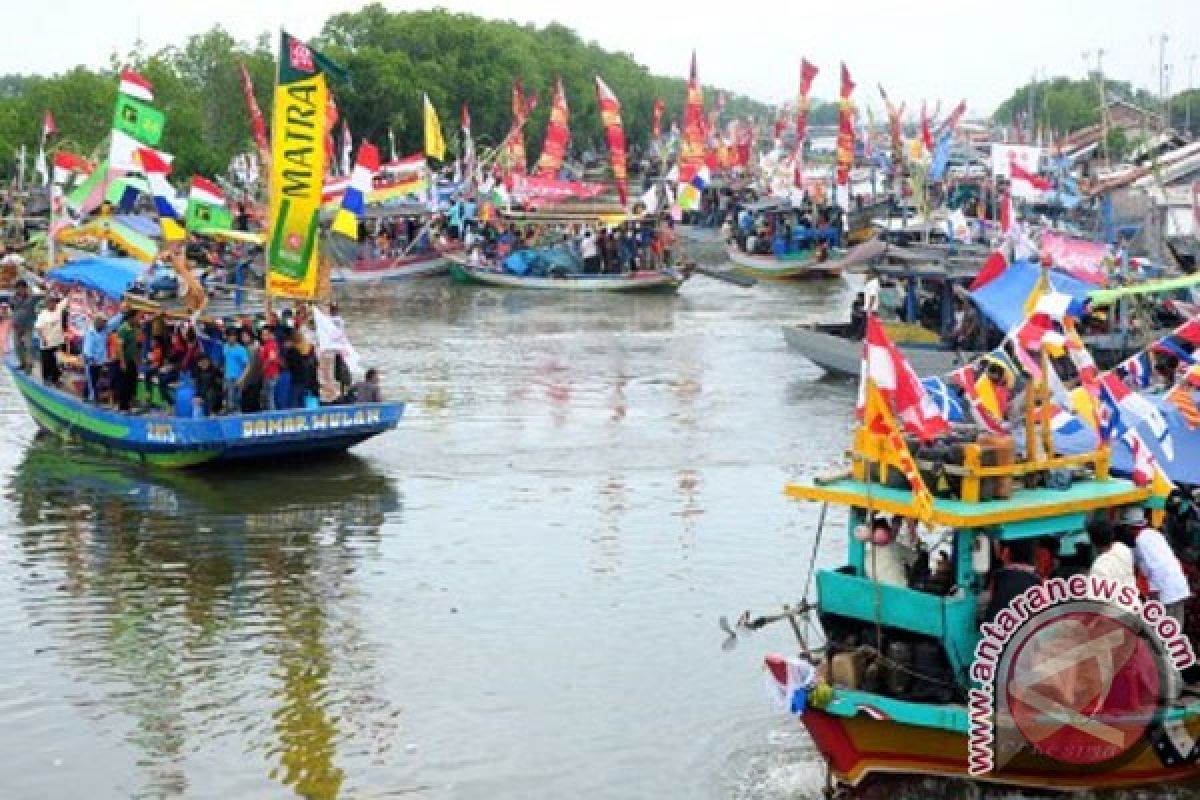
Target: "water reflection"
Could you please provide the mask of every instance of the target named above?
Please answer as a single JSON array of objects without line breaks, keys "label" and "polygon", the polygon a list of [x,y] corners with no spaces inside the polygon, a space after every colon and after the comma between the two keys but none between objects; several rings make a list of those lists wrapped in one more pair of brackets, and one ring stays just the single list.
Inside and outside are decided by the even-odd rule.
[{"label": "water reflection", "polygon": [[[37,657],[56,659],[73,684],[65,689],[69,702],[112,734],[118,732],[139,751],[136,796],[220,796],[221,773],[194,768],[210,759],[218,767],[254,754],[264,762],[261,774],[306,798],[332,798],[345,790],[344,748],[379,756],[387,749],[397,716],[378,692],[378,644],[362,626],[358,572],[377,553],[381,524],[399,514],[402,501],[392,481],[352,456],[290,473],[152,473],[96,460],[51,441],[34,441],[14,473],[6,496],[17,518],[21,569],[16,574],[21,601],[32,624],[46,632],[49,644]],[[249,794],[273,793],[251,786]]]}]

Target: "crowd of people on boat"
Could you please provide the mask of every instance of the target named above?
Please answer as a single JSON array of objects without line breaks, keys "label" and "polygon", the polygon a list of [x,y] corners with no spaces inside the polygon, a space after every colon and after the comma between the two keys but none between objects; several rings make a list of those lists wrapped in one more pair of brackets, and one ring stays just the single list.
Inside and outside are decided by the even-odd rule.
[{"label": "crowd of people on boat", "polygon": [[[1178,490],[1167,504],[1165,532],[1154,526],[1142,506],[1128,506],[1110,515],[1096,514],[1087,524],[1085,537],[1059,539],[1055,537],[1027,538],[991,542],[990,569],[984,577],[979,621],[988,622],[1025,591],[1051,578],[1085,574],[1109,579],[1118,585],[1135,585],[1141,598],[1161,602],[1167,614],[1182,624],[1186,630],[1200,632],[1200,627],[1187,624],[1189,615],[1200,626],[1200,609],[1190,609],[1192,598],[1200,598],[1200,569],[1195,568],[1200,520],[1192,495]],[[868,534],[870,551],[865,560],[867,576],[881,583],[941,594],[949,594],[955,582],[951,531],[921,537],[915,520],[898,515],[890,519],[881,515],[873,517]]]},{"label": "crowd of people on boat", "polygon": [[809,251],[818,262],[828,260],[831,249],[841,245],[843,224],[840,210],[836,206],[825,208],[800,208],[784,210],[756,211],[751,207],[738,206],[735,213],[728,214],[721,224],[721,237],[724,242],[747,254],[782,258]]},{"label": "crowd of people on boat", "polygon": [[[354,402],[382,401],[378,371],[370,368],[357,383],[339,351],[321,349],[315,322],[320,309],[303,304],[281,310],[219,319],[176,318],[159,311],[142,311],[127,302],[114,314],[94,313],[84,331],[71,330],[71,312],[63,298],[50,291],[40,304],[25,280],[19,280],[13,293],[11,319],[14,352],[20,369],[34,375],[34,366],[45,384],[71,392],[91,403],[111,407],[123,412],[158,410],[186,416],[248,413]],[[341,330],[345,327],[335,304],[327,310],[327,320]]]},{"label": "crowd of people on boat", "polygon": [[469,223],[464,228],[463,240],[468,264],[472,266],[502,265],[509,256],[522,251],[564,247],[580,263],[582,274],[619,274],[668,268],[676,264],[678,240],[673,220],[630,220],[614,225],[606,226],[580,222],[510,223],[502,228],[491,222],[479,226]]}]

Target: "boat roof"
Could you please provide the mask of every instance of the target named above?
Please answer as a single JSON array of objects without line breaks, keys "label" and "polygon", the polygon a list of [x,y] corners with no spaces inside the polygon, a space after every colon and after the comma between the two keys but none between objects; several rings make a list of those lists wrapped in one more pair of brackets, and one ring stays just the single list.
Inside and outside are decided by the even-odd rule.
[{"label": "boat roof", "polygon": [[[1010,498],[975,502],[946,498],[935,498],[931,524],[959,528],[1001,527],[1002,537],[1008,539],[1047,535],[1082,528],[1084,514],[1097,510],[1144,503],[1150,496],[1150,489],[1122,479],[1110,478],[1077,481],[1068,489],[1016,489]],[[793,498],[820,501],[894,514],[916,516],[911,490],[891,488],[846,478],[818,484],[788,484],[784,492]]]}]

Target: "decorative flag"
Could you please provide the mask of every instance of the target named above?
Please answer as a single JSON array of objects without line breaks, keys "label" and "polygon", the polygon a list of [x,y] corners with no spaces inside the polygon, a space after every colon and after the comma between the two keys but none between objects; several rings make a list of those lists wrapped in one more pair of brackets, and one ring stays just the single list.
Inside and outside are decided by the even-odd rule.
[{"label": "decorative flag", "polygon": [[966,110],[966,100],[964,99],[955,107],[939,127],[940,132],[949,131],[952,135]]},{"label": "decorative flag", "polygon": [[970,407],[972,417],[978,425],[993,434],[1003,434],[1007,432],[1004,421],[999,412],[998,403],[990,379],[984,374],[977,376],[973,367],[968,364],[953,373],[951,377],[962,389]]},{"label": "decorative flag", "polygon": [[267,169],[270,162],[270,146],[267,138],[265,122],[256,98],[251,80],[244,64],[239,63],[240,74],[244,96],[251,122],[251,130],[263,169]]},{"label": "decorative flag", "polygon": [[357,239],[358,223],[364,211],[367,197],[373,187],[374,176],[379,171],[380,159],[378,151],[373,144],[364,141],[359,148],[350,181],[342,197],[342,205],[335,216],[332,226],[333,230],[351,239]]},{"label": "decorative flag", "polygon": [[931,520],[934,506],[933,497],[926,485],[890,410],[890,406],[884,391],[876,385],[874,380],[869,377],[865,382],[864,425],[871,433],[885,437],[890,454],[909,483],[912,491],[912,502],[917,520],[927,522]]},{"label": "decorative flag", "polygon": [[627,153],[625,136],[620,113],[621,109],[619,100],[599,75],[595,76],[597,97],[614,176],[621,205],[625,207],[628,203],[627,166]]},{"label": "decorative flag", "polygon": [[534,170],[535,174],[556,177],[563,163],[570,136],[568,123],[569,111],[562,81],[557,79],[553,93],[551,110],[543,146],[543,150]]},{"label": "decorative flag", "polygon": [[953,130],[949,128],[944,128],[940,131],[937,143],[933,151],[929,173],[930,180],[939,181],[944,179],[946,170],[948,166],[953,140]]},{"label": "decorative flag", "polygon": [[922,99],[920,122],[920,129],[921,141],[926,151],[932,153],[934,147],[934,143],[931,131],[926,102]]},{"label": "decorative flag", "polygon": [[152,84],[144,77],[128,68],[123,68],[120,74],[120,80],[118,90],[120,94],[148,103],[153,102],[154,98]]},{"label": "decorative flag", "polygon": [[652,116],[652,139],[657,140],[661,138],[661,122],[663,114],[665,110],[665,103],[660,97],[654,101]]},{"label": "decorative flag", "polygon": [[166,118],[164,113],[142,101],[119,93],[117,97],[110,140],[109,164],[111,169],[122,172],[137,170],[138,166],[135,156],[138,149],[144,146],[154,147],[160,142],[164,131]]},{"label": "decorative flag", "polygon": [[1196,359],[1193,353],[1189,351],[1178,341],[1172,335],[1167,335],[1155,341],[1150,347],[1152,351],[1171,356],[1184,364],[1191,365],[1196,363]]},{"label": "decorative flag", "polygon": [[[395,161],[397,157],[394,133],[391,127],[389,125],[388,131],[388,135],[390,154],[390,160]],[[465,111],[465,104],[464,109]]]},{"label": "decorative flag", "polygon": [[889,406],[900,419],[906,430],[927,441],[949,431],[949,423],[926,393],[919,378],[899,349],[891,342],[877,317],[873,314],[868,316],[864,350],[864,383],[874,384],[883,394]]},{"label": "decorative flag", "polygon": [[49,109],[44,112],[42,135],[43,141],[58,134],[56,122],[52,113]]},{"label": "decorative flag", "polygon": [[903,174],[905,161],[905,155],[902,120],[905,104],[901,103],[898,107],[893,104],[881,84],[878,86],[881,96],[884,101],[889,123],[889,129],[892,153],[892,167],[894,174],[899,175]]},{"label": "decorative flag", "polygon": [[1050,181],[1025,169],[1019,164],[1014,155],[1010,155],[1009,169],[1011,181],[1015,183],[1019,182],[1027,184],[1031,188],[1035,190],[1044,191],[1051,190],[1053,186]]},{"label": "decorative flag", "polygon": [[1136,389],[1146,389],[1150,384],[1153,372],[1153,367],[1149,355],[1143,351],[1130,357],[1119,365],[1120,369],[1127,384]]},{"label": "decorative flag", "polygon": [[446,147],[438,116],[427,94],[423,94],[423,101],[424,135],[425,147],[424,151],[428,156],[444,162]]},{"label": "decorative flag", "polygon": [[352,138],[346,119],[342,117],[341,148],[341,175],[350,175],[351,167],[351,158],[353,145]]},{"label": "decorative flag", "polygon": [[315,293],[317,284],[319,219],[326,154],[320,139],[327,132],[328,96],[326,73],[340,73],[340,69],[302,41],[282,32],[277,83],[274,101],[272,140],[270,218],[272,222],[267,251],[268,292],[310,299]]},{"label": "decorative flag", "polygon": [[475,147],[471,133],[471,120],[467,104],[463,103],[461,110],[461,117],[460,121],[463,145],[464,178],[468,187],[477,182],[476,177],[476,158]]},{"label": "decorative flag", "polygon": [[78,215],[83,216],[98,207],[104,198],[106,180],[110,171],[108,161],[103,161],[73,190],[67,196],[67,206]]},{"label": "decorative flag", "polygon": [[1101,376],[1099,381],[1101,404],[1108,408],[1107,433],[1102,429],[1102,435],[1108,438],[1113,430],[1120,432],[1125,429],[1131,429],[1144,422],[1152,435],[1158,440],[1161,450],[1168,460],[1174,460],[1173,442],[1166,420],[1158,408],[1145,398],[1129,389],[1115,374],[1109,372]]},{"label": "decorative flag", "polygon": [[1163,398],[1173,405],[1178,411],[1189,429],[1194,430],[1200,426],[1200,408],[1198,408],[1191,389],[1188,385],[1181,383],[1173,387]]},{"label": "decorative flag", "polygon": [[684,111],[679,160],[679,182],[686,185],[705,165],[706,121],[704,111],[703,91],[698,79],[696,54],[693,50]]},{"label": "decorative flag", "polygon": [[233,221],[232,214],[227,207],[224,193],[216,184],[200,176],[193,176],[189,192],[185,220],[188,230],[213,229],[231,229]]},{"label": "decorative flag", "polygon": [[156,210],[161,220],[165,219],[178,220],[180,216],[176,206],[176,192],[166,178],[171,169],[170,157],[166,154],[151,148],[142,148],[137,151],[137,158],[151,194],[154,198]]},{"label": "decorative flag", "polygon": [[94,164],[80,156],[63,150],[59,150],[54,153],[53,160],[53,181],[55,185],[60,186],[67,184],[71,176],[77,174],[90,175],[95,168]]},{"label": "decorative flag", "polygon": [[963,405],[954,389],[941,377],[934,376],[921,379],[922,386],[932,402],[942,416],[951,423],[961,423],[966,421]]},{"label": "decorative flag", "polygon": [[813,83],[819,71],[815,65],[802,58],[800,69],[799,89],[795,122],[796,148],[798,152],[802,152],[807,135],[808,119],[810,104],[809,94]]},{"label": "decorative flag", "polygon": [[337,174],[340,164],[337,154],[333,134],[334,129],[339,118],[339,112],[333,92],[326,93],[325,143],[324,152],[325,163],[328,174]]},{"label": "decorative flag", "polygon": [[527,171],[527,162],[524,141],[524,125],[531,110],[530,100],[526,97],[520,79],[516,79],[513,84],[511,96],[512,124],[507,140],[507,174],[512,175],[525,175]]},{"label": "decorative flag", "polygon": [[855,86],[844,63],[841,66],[841,80],[839,106],[839,121],[836,150],[836,183],[840,186],[848,186],[850,170],[854,161],[854,146],[853,109],[850,98]]},{"label": "decorative flag", "polygon": [[1172,335],[1176,336],[1194,346],[1200,346],[1200,319],[1191,319],[1183,324],[1174,331]]}]

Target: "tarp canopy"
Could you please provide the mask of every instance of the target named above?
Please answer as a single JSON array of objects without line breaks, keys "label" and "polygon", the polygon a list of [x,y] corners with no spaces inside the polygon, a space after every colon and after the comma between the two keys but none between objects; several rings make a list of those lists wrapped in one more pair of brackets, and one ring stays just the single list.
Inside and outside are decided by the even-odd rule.
[{"label": "tarp canopy", "polygon": [[1095,305],[1106,305],[1121,297],[1145,294],[1169,292],[1193,287],[1200,283],[1200,273],[1196,273],[1163,280],[1149,281],[1127,286],[1097,290],[1090,293],[1090,298]]},{"label": "tarp canopy", "polygon": [[113,299],[120,300],[145,269],[145,265],[134,259],[111,257],[92,257],[69,262],[46,273],[48,279],[55,282],[76,286],[80,286],[97,291]]},{"label": "tarp canopy", "polygon": [[[1138,423],[1137,431],[1168,477],[1174,482],[1200,486],[1200,429],[1190,429],[1180,412],[1160,395],[1142,393],[1143,397],[1157,407],[1167,422],[1173,457],[1169,460],[1159,441],[1146,423]],[[1128,476],[1133,472],[1133,457],[1130,449],[1121,437],[1114,437],[1112,444],[1112,469],[1118,474]]]},{"label": "tarp canopy", "polygon": [[[1037,283],[1042,267],[1026,261],[1017,261],[1010,265],[997,277],[971,293],[973,300],[982,312],[1002,331],[1010,331],[1025,318],[1025,305]],[[1047,274],[1052,290],[1069,295],[1080,303],[1088,299],[1093,286],[1085,282],[1051,269]]]}]

